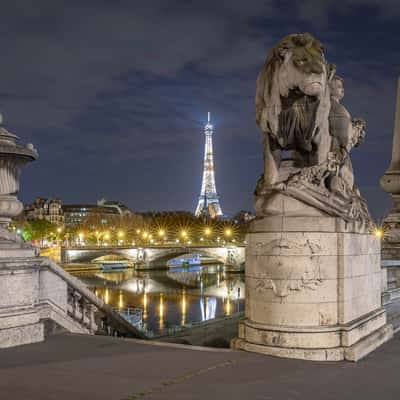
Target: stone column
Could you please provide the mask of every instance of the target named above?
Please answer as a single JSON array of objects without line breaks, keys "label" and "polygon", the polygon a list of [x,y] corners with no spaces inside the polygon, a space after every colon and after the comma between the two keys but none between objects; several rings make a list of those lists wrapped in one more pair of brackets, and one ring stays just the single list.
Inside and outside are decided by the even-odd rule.
[{"label": "stone column", "polygon": [[381,178],[380,183],[383,190],[390,194],[393,200],[394,206],[384,221],[385,236],[382,248],[382,255],[383,259],[400,260],[400,77],[398,83],[397,97],[393,135],[392,158],[390,166],[383,177]]}]

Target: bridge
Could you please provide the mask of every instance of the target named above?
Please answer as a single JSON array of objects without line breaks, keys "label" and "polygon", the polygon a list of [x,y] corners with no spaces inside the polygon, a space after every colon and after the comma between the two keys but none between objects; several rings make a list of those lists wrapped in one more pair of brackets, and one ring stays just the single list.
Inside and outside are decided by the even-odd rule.
[{"label": "bridge", "polygon": [[99,246],[61,247],[61,263],[79,263],[92,262],[98,258],[110,255],[115,255],[120,256],[136,264],[137,268],[149,269],[163,266],[170,260],[186,254],[199,254],[203,256],[211,257],[228,266],[239,269],[245,263],[245,246],[211,246],[206,245],[198,246],[180,246],[157,245],[144,247],[130,246],[116,246],[110,247]]}]

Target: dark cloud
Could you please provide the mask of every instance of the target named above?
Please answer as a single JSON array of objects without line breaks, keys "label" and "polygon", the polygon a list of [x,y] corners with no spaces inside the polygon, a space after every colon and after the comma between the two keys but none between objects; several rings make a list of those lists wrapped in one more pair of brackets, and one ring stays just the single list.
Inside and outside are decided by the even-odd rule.
[{"label": "dark cloud", "polygon": [[[338,71],[346,80],[346,104],[353,115],[365,118],[369,126],[366,144],[354,153],[357,178],[376,215],[382,216],[389,206],[388,197],[379,189],[378,180],[389,164],[393,118],[396,76],[400,74],[400,52],[397,38],[400,10],[398,1],[353,0],[333,1],[202,1],[60,1],[17,1],[3,3],[0,18],[0,48],[3,52],[0,67],[0,104],[8,127],[26,141],[32,142],[38,147],[41,158],[24,171],[21,196],[26,202],[38,195],[58,196],[70,202],[93,201],[101,197],[118,198],[135,209],[193,209],[200,187],[203,142],[202,127],[207,111],[211,111],[216,130],[214,139],[216,156],[217,184],[224,210],[231,212],[241,208],[251,208],[253,187],[261,170],[261,136],[254,122],[254,101],[255,79],[269,48],[284,35],[308,30],[324,42],[328,59],[338,65]],[[372,156],[376,161],[372,166],[369,160]]]}]

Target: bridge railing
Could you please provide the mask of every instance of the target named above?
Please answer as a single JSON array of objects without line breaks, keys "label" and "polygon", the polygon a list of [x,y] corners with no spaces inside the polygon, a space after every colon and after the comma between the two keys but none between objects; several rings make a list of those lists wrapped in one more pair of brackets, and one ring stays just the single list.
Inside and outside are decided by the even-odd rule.
[{"label": "bridge railing", "polygon": [[[99,330],[95,318],[95,312],[100,312],[103,316],[101,319],[103,328],[108,327],[102,332],[110,332],[114,335],[120,335],[132,337],[145,338],[144,334],[110,306],[106,304],[99,298],[78,279],[71,275],[58,265],[48,258],[41,257],[41,268],[47,269],[61,279],[66,285],[67,292],[66,309],[65,311],[69,317],[85,330],[89,333],[93,334]],[[55,303],[50,300],[49,303]]]}]

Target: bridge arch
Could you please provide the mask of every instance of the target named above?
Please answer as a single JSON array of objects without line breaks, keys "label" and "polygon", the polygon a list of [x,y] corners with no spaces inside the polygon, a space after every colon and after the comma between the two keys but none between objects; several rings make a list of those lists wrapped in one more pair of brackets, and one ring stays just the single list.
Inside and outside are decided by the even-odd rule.
[{"label": "bridge arch", "polygon": [[235,267],[239,267],[244,264],[245,248],[233,246],[229,247],[174,247],[147,247],[141,248],[137,247],[123,248],[114,247],[70,248],[61,248],[61,263],[74,263],[91,262],[97,258],[111,255],[123,257],[128,260],[137,263],[146,268],[150,268],[165,263],[169,260],[185,254],[191,254],[196,253],[210,257],[215,258],[218,262]]},{"label": "bridge arch", "polygon": [[77,249],[63,248],[61,252],[61,261],[64,263],[89,263],[101,257],[110,256],[117,256],[124,257],[126,260],[135,262],[137,259],[137,249],[130,249],[108,248],[93,248]]},{"label": "bridge arch", "polygon": [[197,254],[204,256],[210,257],[216,260],[217,263],[222,263],[222,264],[226,263],[226,258],[222,255],[217,255],[213,252],[202,249],[184,248],[178,249],[171,249],[171,251],[165,252],[161,254],[157,254],[148,256],[146,263],[150,266],[157,266],[166,265],[169,261],[184,255]]}]

